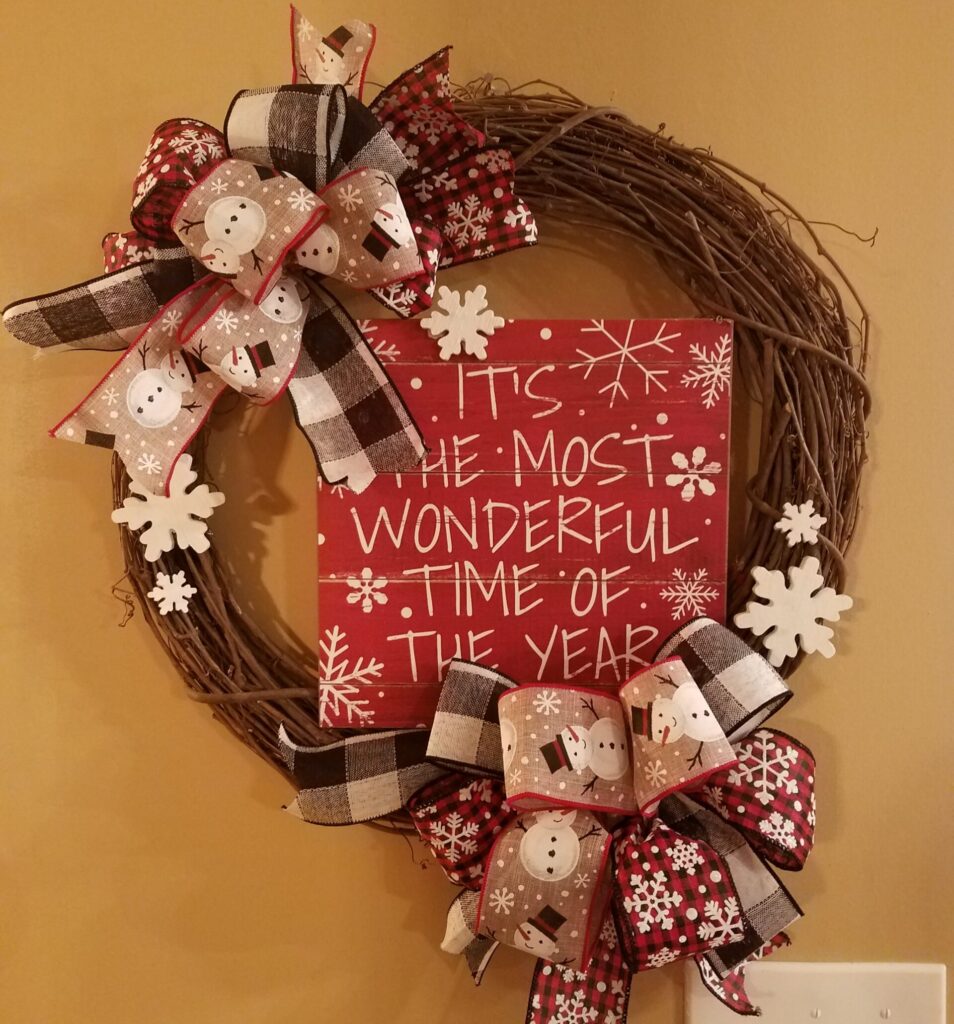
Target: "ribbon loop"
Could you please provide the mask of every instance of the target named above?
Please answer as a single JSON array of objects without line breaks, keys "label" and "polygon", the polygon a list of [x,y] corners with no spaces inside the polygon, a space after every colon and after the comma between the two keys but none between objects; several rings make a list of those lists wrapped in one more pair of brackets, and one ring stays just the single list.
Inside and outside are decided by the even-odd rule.
[{"label": "ribbon loop", "polygon": [[328,215],[326,203],[296,180],[250,162],[231,159],[220,164],[214,177],[196,186],[186,194],[173,219],[173,228],[187,249],[210,271],[228,279],[243,297],[256,304],[260,302],[281,270],[285,257],[301,239],[308,236]]},{"label": "ribbon loop", "polygon": [[133,183],[133,195],[130,219],[134,228],[145,238],[162,243],[175,243],[177,239],[171,225],[174,213],[185,193],[211,172],[226,155],[225,138],[217,129],[201,121],[185,118],[174,118],[164,122],[157,127]]},{"label": "ribbon loop", "polygon": [[351,94],[360,98],[363,88],[366,70],[376,38],[374,26],[356,19],[347,21],[324,36],[292,5],[291,12],[291,24],[293,80],[317,84],[340,84]]}]

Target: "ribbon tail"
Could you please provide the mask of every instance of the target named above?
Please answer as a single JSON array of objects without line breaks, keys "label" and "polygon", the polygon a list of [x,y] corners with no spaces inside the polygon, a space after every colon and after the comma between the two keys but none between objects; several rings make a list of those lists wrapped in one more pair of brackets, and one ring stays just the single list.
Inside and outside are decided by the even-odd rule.
[{"label": "ribbon tail", "polygon": [[329,484],[344,484],[358,494],[380,473],[408,472],[420,463],[427,450],[415,421],[353,320],[328,292],[310,280],[307,284],[312,294],[311,314],[303,331],[301,356],[288,389],[296,421],[312,447],[319,470]]},{"label": "ribbon tail", "polygon": [[178,337],[179,328],[205,299],[209,288],[201,283],[178,296],[161,309],[135,342],[82,402],[50,431],[52,437],[115,450],[133,481],[149,492],[165,493],[178,459],[201,428],[226,385],[203,365],[182,353]]},{"label": "ribbon tail", "polygon": [[537,961],[531,985],[525,1024],[549,1024],[554,1020],[567,1019],[592,1021],[597,1024],[626,1024],[632,975],[623,957],[620,944],[615,941],[615,933],[607,928],[594,950],[593,957],[584,972],[543,960]]},{"label": "ribbon tail", "polygon": [[695,957],[703,985],[717,1000],[734,1012],[742,1016],[761,1016],[761,1009],[753,1004],[746,991],[746,969],[748,964],[757,960],[766,958],[779,949],[789,945],[790,941],[786,933],[780,933],[721,980],[703,955]]},{"label": "ribbon tail", "polygon": [[20,341],[46,351],[64,348],[79,350],[117,351],[128,347],[173,297],[205,276],[205,271],[192,258],[183,246],[158,249],[152,259],[49,293],[20,300],[9,305],[3,310],[3,323],[7,330]]},{"label": "ribbon tail", "polygon": [[425,759],[427,732],[423,730],[393,731],[353,736],[338,742],[318,747],[305,747],[294,743],[282,725],[278,733],[279,750],[300,789],[297,798],[288,808],[290,813],[312,823],[327,825],[343,825],[363,822],[388,815],[402,809],[420,788],[444,774],[444,770],[428,763]]}]

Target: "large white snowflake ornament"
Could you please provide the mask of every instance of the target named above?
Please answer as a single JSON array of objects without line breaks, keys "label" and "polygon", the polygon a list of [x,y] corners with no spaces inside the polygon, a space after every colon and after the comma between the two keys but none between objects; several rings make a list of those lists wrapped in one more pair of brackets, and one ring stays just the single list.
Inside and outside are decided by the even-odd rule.
[{"label": "large white snowflake ornament", "polygon": [[187,613],[190,599],[197,593],[196,588],[187,583],[184,571],[180,571],[171,576],[159,571],[157,575],[154,588],[147,593],[148,597],[158,604],[160,615],[164,616],[174,610]]},{"label": "large white snowflake ornament", "polygon": [[467,291],[462,302],[458,291],[452,291],[444,285],[439,288],[437,306],[445,312],[434,311],[421,320],[421,324],[434,339],[438,340],[441,359],[446,360],[462,352],[486,360],[487,339],[500,327],[504,326],[505,320],[495,314],[486,301],[486,288],[481,284],[474,289]]},{"label": "large white snowflake ornament", "polygon": [[814,544],[818,542],[818,529],[827,522],[827,518],[815,512],[812,499],[798,505],[786,502],[783,506],[783,515],[775,524],[774,529],[782,533],[786,536],[788,547],[794,547],[798,542]]},{"label": "large white snowflake ornament", "polygon": [[834,655],[833,630],[824,625],[822,621],[839,621],[841,612],[853,607],[853,599],[825,586],[818,559],[808,555],[800,564],[788,569],[788,584],[781,570],[771,571],[760,565],[752,570],[755,581],[753,593],[765,602],[750,600],[745,609],[734,617],[735,626],[750,629],[755,635],[763,637],[762,643],[769,653],[768,661],[778,668],[786,657],[793,657],[800,648],[806,653],[818,652],[828,659]]},{"label": "large white snowflake ornament", "polygon": [[140,497],[126,497],[121,508],[112,511],[111,517],[114,523],[124,523],[132,530],[138,530],[148,523],[150,527],[141,533],[139,539],[145,549],[146,561],[156,562],[161,554],[172,550],[174,546],[202,553],[210,547],[205,520],[210,517],[214,509],[226,500],[221,492],[212,491],[205,483],[187,490],[199,477],[191,468],[192,460],[190,455],[183,455],[175,465],[169,483],[169,496],[152,494],[136,481],[130,484],[131,493]]}]

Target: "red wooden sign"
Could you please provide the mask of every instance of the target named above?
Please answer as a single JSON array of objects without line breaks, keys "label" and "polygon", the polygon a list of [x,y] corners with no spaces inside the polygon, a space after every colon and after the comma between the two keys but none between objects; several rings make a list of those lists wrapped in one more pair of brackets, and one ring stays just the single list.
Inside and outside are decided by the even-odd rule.
[{"label": "red wooden sign", "polygon": [[660,641],[683,620],[701,614],[724,618],[732,325],[712,320],[640,321],[510,321],[490,339],[487,359],[440,360],[438,347],[416,321],[379,320],[362,324],[423,431],[431,451],[417,472],[377,480],[362,496],[327,486],[319,494],[319,607],[322,725],[406,727],[429,725],[446,665],[456,656],[493,665],[519,682],[569,680],[613,689],[650,660]]}]

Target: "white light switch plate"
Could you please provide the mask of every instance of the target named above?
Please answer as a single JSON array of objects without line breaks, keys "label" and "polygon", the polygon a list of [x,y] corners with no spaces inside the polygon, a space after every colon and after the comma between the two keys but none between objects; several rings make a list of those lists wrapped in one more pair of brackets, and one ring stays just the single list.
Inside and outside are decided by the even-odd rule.
[{"label": "white light switch plate", "polygon": [[[758,1024],[882,1024],[945,1024],[946,971],[944,965],[889,963],[774,963],[756,962],[746,968],[746,987],[751,1001],[763,1010]],[[742,1019],[717,1001],[702,985],[695,965],[690,961],[687,970],[686,1001],[686,1024],[740,1024]]]}]

